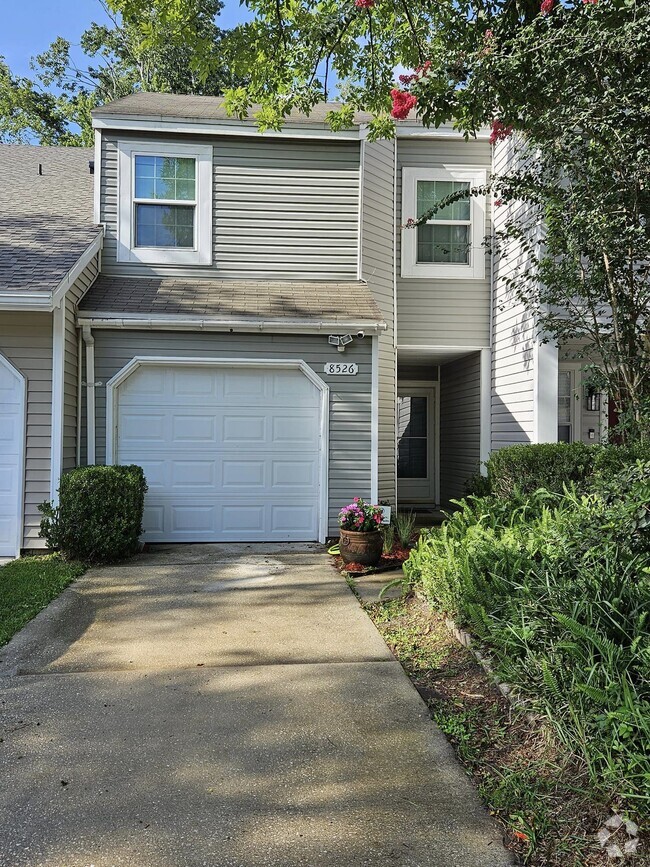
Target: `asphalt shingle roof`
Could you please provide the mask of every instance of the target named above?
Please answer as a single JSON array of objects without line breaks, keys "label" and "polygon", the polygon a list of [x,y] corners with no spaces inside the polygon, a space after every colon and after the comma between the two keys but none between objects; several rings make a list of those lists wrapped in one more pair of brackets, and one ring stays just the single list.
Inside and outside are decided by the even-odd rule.
[{"label": "asphalt shingle roof", "polygon": [[93,180],[88,163],[94,158],[92,149],[0,144],[0,292],[48,292],[54,289],[102,229],[93,224]]},{"label": "asphalt shingle roof", "polygon": [[[249,112],[249,118],[244,121],[228,116],[225,110],[223,97],[216,97],[162,93],[139,92],[111,102],[92,111],[93,117],[139,117],[163,120],[180,119],[209,122],[226,122],[255,125],[254,114],[260,106],[253,106]],[[285,120],[285,124],[326,126],[325,118],[328,111],[339,109],[341,104],[323,102],[314,106],[309,116],[294,110]],[[372,115],[362,112],[357,112],[354,119],[354,125],[370,122]]]},{"label": "asphalt shingle roof", "polygon": [[101,275],[80,303],[80,315],[91,313],[124,314],[125,318],[160,314],[233,320],[278,320],[324,321],[340,323],[364,322],[381,323],[383,318],[368,286],[361,282],[305,282],[233,281],[204,279],[144,278]]}]

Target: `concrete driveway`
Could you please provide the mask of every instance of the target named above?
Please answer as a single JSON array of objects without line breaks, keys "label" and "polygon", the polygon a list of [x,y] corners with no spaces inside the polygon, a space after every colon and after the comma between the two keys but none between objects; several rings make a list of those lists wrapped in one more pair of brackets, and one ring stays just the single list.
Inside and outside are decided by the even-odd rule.
[{"label": "concrete driveway", "polygon": [[405,674],[319,546],[201,546],[161,546],[124,566],[92,570],[26,627],[0,654],[3,741],[0,745],[0,865],[70,867],[195,867],[255,867],[398,865],[429,867],[498,867],[512,863],[474,790]]}]

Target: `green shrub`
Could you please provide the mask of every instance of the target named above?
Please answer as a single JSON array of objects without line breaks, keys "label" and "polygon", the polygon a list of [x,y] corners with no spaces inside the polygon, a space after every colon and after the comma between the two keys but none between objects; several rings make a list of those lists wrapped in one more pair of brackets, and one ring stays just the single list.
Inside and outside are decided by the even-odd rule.
[{"label": "green shrub", "polygon": [[52,503],[43,503],[38,507],[42,513],[41,534],[46,540],[49,548],[60,551],[65,558],[98,563],[117,561],[129,557],[137,551],[142,525],[144,498],[147,488],[143,471],[138,465],[123,466],[97,466],[81,467],[63,475],[60,483],[58,507],[54,507]]},{"label": "green shrub", "polygon": [[449,614],[468,627],[487,647],[501,676],[552,722],[559,738],[583,759],[596,787],[642,812],[650,810],[650,462],[637,462],[583,493],[570,485],[561,495],[539,490],[527,497],[518,496],[506,501],[493,496],[459,501],[459,509],[439,528],[424,533],[404,568],[409,580],[418,582],[433,606]]},{"label": "green shrub", "polygon": [[593,468],[594,476],[604,480],[609,479],[629,466],[635,465],[637,461],[650,462],[650,443],[637,442],[625,445],[616,445],[612,444],[596,449]]},{"label": "green shrub", "polygon": [[574,443],[548,443],[528,445],[517,445],[503,448],[493,452],[486,463],[488,479],[491,493],[501,497],[529,494],[540,488],[561,492],[564,484],[572,482],[582,488],[593,472],[596,455],[603,447],[596,445],[587,445],[581,442]]}]

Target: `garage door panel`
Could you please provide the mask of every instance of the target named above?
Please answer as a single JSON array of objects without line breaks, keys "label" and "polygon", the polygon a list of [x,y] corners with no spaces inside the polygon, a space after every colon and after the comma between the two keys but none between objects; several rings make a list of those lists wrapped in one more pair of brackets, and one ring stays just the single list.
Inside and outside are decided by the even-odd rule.
[{"label": "garage door panel", "polygon": [[258,415],[229,415],[223,416],[222,429],[222,443],[227,444],[231,443],[266,444],[268,436],[268,417]]},{"label": "garage door panel", "polygon": [[20,523],[19,514],[22,510],[23,485],[22,458],[25,445],[25,390],[24,381],[3,359],[0,363],[0,556],[14,556],[17,552]]},{"label": "garage door panel", "polygon": [[[252,375],[250,370],[244,368],[240,370],[231,370],[220,372],[223,380],[223,394],[226,399],[244,398],[248,404],[251,398],[256,401],[264,399],[267,395],[270,384],[268,375],[258,372]],[[219,376],[219,372],[215,375]]]},{"label": "garage door panel", "polygon": [[274,490],[298,488],[312,489],[318,485],[318,455],[305,460],[273,460],[271,464],[271,485]]},{"label": "garage door panel", "polygon": [[138,369],[137,377],[129,377],[120,386],[120,400],[122,405],[139,405],[143,402],[154,402],[165,396],[166,390],[166,374],[164,369],[155,367],[142,367]]},{"label": "garage door panel", "polygon": [[259,492],[265,492],[268,484],[266,476],[267,464],[265,460],[255,460],[223,459],[222,464],[222,488],[226,490],[231,489],[238,490],[247,489],[245,490],[255,489]]},{"label": "garage door panel", "polygon": [[[318,538],[319,471],[320,467],[320,391],[298,370],[265,371],[261,369],[192,367],[175,370],[171,364],[158,378],[140,377],[141,367],[125,381],[131,385],[122,400],[122,385],[118,390],[118,462],[142,464],[149,486],[145,504],[145,539],[149,541],[306,541]],[[152,383],[159,391],[154,395],[140,394]],[[152,437],[152,420],[157,424]]]},{"label": "garage door panel", "polygon": [[217,445],[217,425],[215,416],[208,414],[203,410],[200,414],[174,413],[171,418],[171,427],[169,434],[171,443],[203,443]]},{"label": "garage door panel", "polygon": [[312,416],[293,414],[276,414],[271,418],[272,442],[286,444],[301,444],[306,443],[312,445],[319,433],[319,420]]},{"label": "garage door panel", "polygon": [[123,444],[139,446],[146,443],[147,447],[152,443],[164,443],[168,441],[167,426],[167,417],[163,414],[154,414],[144,411],[137,412],[123,411],[120,415],[120,439]]},{"label": "garage door panel", "polygon": [[206,375],[207,372],[181,368],[168,372],[168,390],[173,396],[178,398],[185,397],[216,397],[218,385],[217,377],[210,375]]},{"label": "garage door panel", "polygon": [[195,504],[181,505],[171,503],[169,507],[170,523],[170,531],[174,533],[181,532],[211,533],[215,530],[217,506],[213,504],[199,505]]},{"label": "garage door panel", "polygon": [[145,504],[145,509],[143,519],[143,530],[146,538],[150,541],[161,540],[165,535],[165,507],[161,504],[156,504],[151,502],[151,498],[147,497]]}]

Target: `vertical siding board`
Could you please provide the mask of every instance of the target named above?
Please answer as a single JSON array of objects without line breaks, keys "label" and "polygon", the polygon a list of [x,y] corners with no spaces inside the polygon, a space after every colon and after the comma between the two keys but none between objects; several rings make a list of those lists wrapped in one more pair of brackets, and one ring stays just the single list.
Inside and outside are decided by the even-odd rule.
[{"label": "vertical siding board", "polygon": [[[355,496],[370,497],[371,345],[370,340],[356,341],[346,350],[346,361],[356,361],[359,366],[359,375],[352,377],[327,377],[323,372],[324,363],[333,360],[326,336],[226,334],[218,333],[113,331],[95,329],[95,378],[104,384],[96,389],[97,463],[104,463],[106,454],[106,382],[136,356],[286,359],[302,359],[330,386],[329,511],[329,533],[338,535],[337,518],[339,509]],[[83,430],[85,452],[85,421]]]},{"label": "vertical siding board", "polygon": [[[401,232],[398,226],[397,345],[489,346],[490,300],[489,260],[486,264],[486,280],[402,278],[399,274],[401,259]],[[454,140],[446,141],[424,139],[414,140],[400,139],[398,143],[397,201],[398,211],[398,223],[401,223],[402,195],[402,168],[407,167],[432,168],[450,166],[484,167],[489,172],[491,165],[491,148],[487,142]],[[486,234],[490,233],[489,202],[486,220]]]},{"label": "vertical siding board", "polygon": [[[533,442],[535,438],[535,323],[533,313],[518,300],[514,291],[507,283],[521,264],[522,251],[518,243],[512,240],[507,249],[496,254],[494,262],[492,384],[492,450],[510,445]],[[494,174],[502,174],[518,159],[516,139],[511,138],[496,145],[494,151]],[[495,209],[493,226],[497,232],[516,214],[524,220],[529,216],[520,204],[515,203]]]},{"label": "vertical siding board", "polygon": [[448,504],[450,499],[463,496],[467,479],[479,469],[480,461],[481,400],[480,389],[480,353],[476,352],[442,366],[440,374],[440,481],[441,503]]},{"label": "vertical siding board", "polygon": [[378,491],[380,500],[396,501],[395,455],[396,446],[395,411],[396,354],[394,344],[394,326],[393,233],[395,229],[395,216],[393,212],[395,143],[391,141],[365,142],[362,200],[362,275],[368,284],[387,324],[387,330],[379,335],[379,426],[378,449]]},{"label": "vertical siding board", "polygon": [[78,343],[76,323],[76,310],[78,304],[98,275],[99,257],[97,256],[83,272],[68,292],[65,299],[64,389],[63,456],[62,468],[64,472],[73,468],[76,464],[78,371]]},{"label": "vertical siding board", "polygon": [[27,386],[27,420],[25,454],[25,499],[23,547],[28,548],[45,548],[45,543],[39,536],[40,516],[37,505],[50,497],[50,466],[52,371],[52,315],[48,313],[3,312],[0,318],[0,350],[25,377]]},{"label": "vertical siding board", "polygon": [[[117,141],[142,137],[125,135],[102,135],[101,218],[106,227],[102,269],[107,273],[130,273],[172,275],[187,274],[234,279],[356,279],[357,271],[359,173],[360,149],[358,142],[282,140],[247,136],[200,137],[201,143],[211,142],[213,146],[213,265],[209,267],[152,266],[137,264],[121,265],[116,262],[117,242]],[[147,138],[167,142],[179,139],[169,136],[148,134]]]}]

